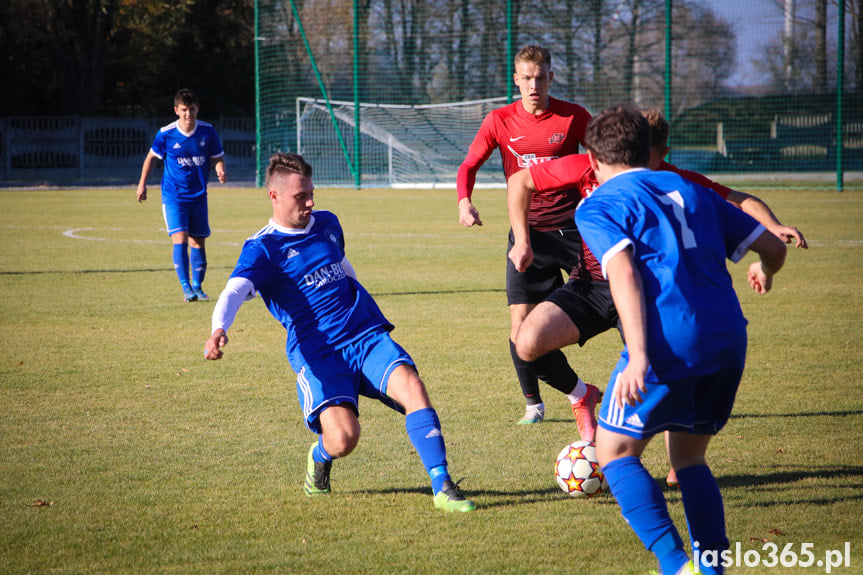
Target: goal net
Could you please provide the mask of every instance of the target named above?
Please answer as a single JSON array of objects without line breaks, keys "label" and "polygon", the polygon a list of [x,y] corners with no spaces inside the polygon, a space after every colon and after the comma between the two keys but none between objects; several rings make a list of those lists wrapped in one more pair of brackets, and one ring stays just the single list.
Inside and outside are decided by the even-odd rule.
[{"label": "goal net", "polygon": [[[383,186],[394,187],[455,187],[457,171],[485,115],[506,103],[506,97],[428,105],[404,105],[361,103],[359,112],[361,185],[365,187]],[[296,99],[297,150],[314,165],[316,183],[323,185],[356,185],[348,159],[354,162],[355,106],[353,102],[331,101],[329,110],[325,100],[300,97]],[[477,186],[504,186],[499,152],[495,152],[477,174]]]}]

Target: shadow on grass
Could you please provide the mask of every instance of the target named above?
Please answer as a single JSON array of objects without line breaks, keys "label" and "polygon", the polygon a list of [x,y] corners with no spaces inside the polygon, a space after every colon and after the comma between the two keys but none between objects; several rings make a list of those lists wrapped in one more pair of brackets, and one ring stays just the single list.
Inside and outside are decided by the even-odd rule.
[{"label": "shadow on grass", "polygon": [[[804,467],[768,473],[733,475],[718,476],[717,480],[721,488],[734,487],[755,487],[768,488],[779,485],[793,483],[803,480],[828,480],[846,477],[852,477],[863,478],[863,466],[832,466],[823,468],[811,467]],[[854,487],[861,490],[854,499],[863,499],[863,480]]]},{"label": "shadow on grass", "polygon": [[482,289],[434,290],[425,290],[401,292],[374,292],[370,293],[375,297],[392,296],[436,295],[453,294],[482,293],[504,293],[506,289],[498,288],[482,288]]},{"label": "shadow on grass", "polygon": [[[544,417],[542,424],[566,424],[572,426],[576,423],[573,417],[567,418],[563,417],[559,418],[555,417]],[[577,434],[578,433],[577,428],[573,427],[573,432]],[[526,425],[522,427],[529,427],[530,429],[531,425]],[[576,441],[578,438],[572,440]]]},{"label": "shadow on grass", "polygon": [[[61,274],[102,274],[125,273],[158,273],[169,272],[174,273],[173,269],[168,266],[163,268],[149,269],[95,269],[73,270],[32,270],[28,271],[12,270],[0,271],[0,276],[9,275],[38,275]],[[234,270],[233,266],[208,266],[208,271],[219,269]]]},{"label": "shadow on grass", "polygon": [[[824,468],[802,468],[795,470],[779,471],[772,473],[717,476],[717,480],[721,489],[756,487],[764,491],[783,491],[782,498],[766,498],[761,501],[746,500],[744,507],[769,507],[788,504],[828,505],[849,501],[863,501],[863,482],[845,486],[831,486],[831,489],[846,488],[854,490],[848,496],[823,497],[823,491],[813,490],[813,498],[788,498],[782,486],[805,480],[815,480],[824,481],[846,477],[863,478],[863,466],[843,466]],[[481,499],[480,507],[484,509],[493,508],[502,508],[520,505],[530,505],[538,502],[569,499],[557,488],[550,486],[545,488],[516,490],[474,489],[465,488],[463,492],[466,497],[474,500]],[[431,489],[427,487],[392,487],[383,489],[363,489],[351,491],[352,494],[367,496],[414,494],[431,496]],[[666,488],[661,478],[656,478],[669,502],[679,503],[679,490]],[[600,505],[618,505],[614,498],[606,494],[593,498],[590,503]],[[725,505],[734,505],[733,500],[728,500]]]},{"label": "shadow on grass", "polygon": [[[567,500],[572,498],[566,496],[559,488],[553,487],[548,488],[515,490],[475,489],[464,488],[463,493],[466,498],[476,500],[481,498],[482,502],[478,504],[478,508],[486,509],[498,507],[502,508],[520,505],[528,505],[551,500]],[[352,493],[369,496],[393,494],[406,494],[411,493],[431,496],[431,488],[414,487],[412,488],[389,488],[377,490],[357,490]],[[590,501],[598,504],[617,504],[614,498],[606,494],[595,497]]]}]

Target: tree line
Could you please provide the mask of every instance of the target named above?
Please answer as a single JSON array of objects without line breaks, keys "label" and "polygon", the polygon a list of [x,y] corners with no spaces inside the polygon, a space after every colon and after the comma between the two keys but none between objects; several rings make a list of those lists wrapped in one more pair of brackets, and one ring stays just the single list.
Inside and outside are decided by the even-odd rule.
[{"label": "tree line", "polygon": [[253,0],[3,0],[0,4],[0,79],[4,88],[0,93],[0,115],[52,114],[142,116],[172,116],[173,94],[183,86],[197,90],[202,101],[202,117],[217,115],[254,116]]},{"label": "tree line", "polygon": [[[286,95],[316,96],[321,94],[306,47],[306,39],[331,99],[353,99],[354,19],[356,9],[360,99],[371,102],[417,104],[501,96],[511,91],[511,62],[506,47],[508,21],[512,24],[514,48],[531,41],[549,46],[554,57],[555,95],[597,107],[619,101],[662,103],[665,85],[665,0],[512,0],[509,20],[502,0],[258,0],[259,46],[264,62],[282,62],[282,66],[261,71]],[[252,116],[255,112],[255,0],[4,0],[0,5],[0,115],[50,114],[170,116],[173,93],[180,87],[191,87],[200,94],[204,115]],[[735,27],[715,14],[707,1],[674,0],[671,32],[673,72],[671,90],[676,111],[733,92],[727,81],[733,75],[736,54]],[[793,36],[776,38],[758,58],[763,84],[777,91],[829,91],[835,84],[835,53],[829,53],[827,5],[835,7],[837,0],[817,0],[801,8]],[[846,86],[860,86],[860,0],[847,0],[849,38]]]}]

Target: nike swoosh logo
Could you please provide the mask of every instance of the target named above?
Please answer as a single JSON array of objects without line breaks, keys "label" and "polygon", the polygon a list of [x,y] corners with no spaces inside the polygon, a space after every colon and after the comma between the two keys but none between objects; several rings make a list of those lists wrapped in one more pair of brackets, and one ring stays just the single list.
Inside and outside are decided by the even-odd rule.
[{"label": "nike swoosh logo", "polygon": [[516,138],[510,137],[509,140],[510,142],[514,142],[519,140],[525,137],[526,136],[521,136],[517,137],[514,137]]}]

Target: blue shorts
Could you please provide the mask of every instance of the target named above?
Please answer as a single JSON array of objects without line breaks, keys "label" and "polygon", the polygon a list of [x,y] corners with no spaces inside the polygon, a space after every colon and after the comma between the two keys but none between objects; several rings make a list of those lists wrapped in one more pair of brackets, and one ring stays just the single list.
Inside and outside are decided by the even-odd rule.
[{"label": "blue shorts", "polygon": [[388,380],[393,370],[400,364],[415,365],[408,353],[392,339],[387,331],[383,329],[364,337],[360,341],[326,355],[309,359],[304,358],[298,349],[289,358],[292,367],[297,374],[297,392],[306,425],[312,432],[321,433],[319,415],[325,408],[339,404],[349,404],[358,415],[358,399],[360,395],[379,400],[390,407],[404,413],[404,409],[386,394]]},{"label": "blue shorts", "polygon": [[211,232],[208,221],[208,205],[206,200],[192,203],[174,204],[162,204],[164,218],[166,223],[168,236],[180,232],[186,232],[189,236],[197,238],[205,238],[210,236]]},{"label": "blue shorts", "polygon": [[626,364],[622,357],[613,372],[600,409],[598,420],[600,426],[607,430],[627,435],[639,439],[645,439],[665,430],[684,431],[701,435],[714,435],[728,422],[743,371],[743,366],[729,367],[715,373],[683,380],[660,383],[653,372],[649,371],[646,378],[647,391],[641,393],[643,401],[633,406],[625,405],[621,410],[614,400],[613,387]]}]

